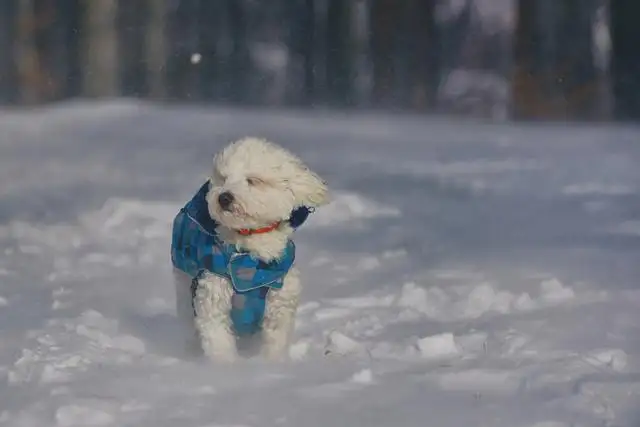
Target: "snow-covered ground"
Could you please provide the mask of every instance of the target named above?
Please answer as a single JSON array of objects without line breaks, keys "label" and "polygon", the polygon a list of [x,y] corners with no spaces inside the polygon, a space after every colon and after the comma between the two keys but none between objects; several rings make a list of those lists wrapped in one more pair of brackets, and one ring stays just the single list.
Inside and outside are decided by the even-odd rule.
[{"label": "snow-covered ground", "polygon": [[[481,124],[451,120],[320,113],[259,112],[152,106],[125,101],[94,105],[77,103],[26,112],[2,111],[0,120],[0,426],[219,426],[552,427],[575,426],[638,426],[640,414],[640,129],[605,126],[540,126]],[[169,225],[176,210],[192,195],[209,171],[211,155],[227,141],[248,134],[266,136],[294,150],[327,179],[333,190],[333,203],[316,213],[296,236],[299,260],[306,286],[289,363],[271,366],[259,360],[245,360],[231,367],[216,366],[187,353],[177,332],[169,258]]]}]

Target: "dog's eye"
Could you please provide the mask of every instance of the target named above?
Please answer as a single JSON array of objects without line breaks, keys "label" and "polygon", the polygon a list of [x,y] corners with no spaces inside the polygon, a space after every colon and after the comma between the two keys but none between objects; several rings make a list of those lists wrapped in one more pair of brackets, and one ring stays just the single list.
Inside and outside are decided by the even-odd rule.
[{"label": "dog's eye", "polygon": [[253,177],[250,177],[246,179],[248,185],[252,186],[257,185],[263,183],[263,181],[257,178]]}]

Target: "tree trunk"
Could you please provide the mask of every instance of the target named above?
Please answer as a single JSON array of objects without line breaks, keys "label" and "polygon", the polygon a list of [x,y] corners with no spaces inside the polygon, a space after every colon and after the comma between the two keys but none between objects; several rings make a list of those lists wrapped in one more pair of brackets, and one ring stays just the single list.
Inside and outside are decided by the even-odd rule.
[{"label": "tree trunk", "polygon": [[558,40],[559,48],[559,57],[558,72],[556,78],[562,88],[562,92],[566,105],[566,112],[567,118],[584,120],[595,119],[595,114],[597,110],[598,82],[593,53],[593,20],[596,9],[592,1],[588,0],[564,0]]},{"label": "tree trunk", "polygon": [[198,12],[198,47],[199,61],[192,65],[198,72],[198,97],[207,100],[213,100],[218,96],[220,76],[220,62],[218,56],[217,47],[219,35],[219,29],[221,10],[220,2],[208,0],[200,0]]},{"label": "tree trunk", "polygon": [[423,109],[435,107],[436,98],[439,81],[439,45],[438,41],[435,14],[436,0],[411,0],[405,12],[405,16],[407,21],[405,38],[406,42],[406,63],[409,77],[405,89],[407,102],[412,108]]},{"label": "tree trunk", "polygon": [[293,51],[299,54],[302,61],[302,70],[303,74],[302,85],[302,92],[299,98],[304,105],[311,105],[314,103],[316,94],[316,60],[315,62],[316,25],[315,4],[314,0],[304,0],[302,5],[300,6],[299,13],[292,17],[294,25],[296,29],[290,38],[289,44]]},{"label": "tree trunk", "polygon": [[351,48],[350,19],[351,6],[350,2],[342,0],[329,0],[327,12],[326,37],[326,43],[325,47],[326,51],[326,75],[327,95],[329,103],[346,106],[352,102],[352,81],[353,81],[351,60],[353,53]]},{"label": "tree trunk", "polygon": [[517,7],[517,20],[515,33],[514,54],[514,73],[512,81],[512,114],[515,119],[525,119],[537,115],[540,94],[542,90],[542,83],[539,75],[536,71],[540,68],[537,59],[536,50],[540,44],[537,33],[535,16],[537,7],[534,0],[519,0]]},{"label": "tree trunk", "polygon": [[83,54],[84,71],[83,82],[85,95],[93,97],[111,97],[119,95],[119,73],[117,25],[117,0],[86,1],[85,28],[85,36],[83,46]]},{"label": "tree trunk", "polygon": [[57,99],[75,97],[81,95],[82,81],[82,73],[80,59],[80,38],[82,23],[82,13],[81,0],[59,0],[54,8],[55,18],[52,39],[54,41],[52,49],[51,65],[57,84]]},{"label": "tree trunk", "polygon": [[15,48],[17,35],[16,20],[18,15],[17,0],[5,0],[0,2],[0,103],[12,103],[17,101],[18,97],[18,85]]},{"label": "tree trunk", "polygon": [[289,63],[288,72],[293,72],[297,78],[287,81],[287,100],[296,105],[309,106],[314,103],[316,84],[315,56],[316,52],[316,29],[315,0],[290,0],[286,5],[284,16],[287,23],[284,39],[290,55],[295,59]]},{"label": "tree trunk", "polygon": [[249,83],[248,78],[250,70],[250,62],[247,29],[247,17],[243,2],[236,0],[228,0],[227,3],[231,33],[232,50],[230,60],[230,67],[229,72],[231,93],[229,95],[231,100],[242,104],[248,100],[248,87]]},{"label": "tree trunk", "polygon": [[197,36],[196,25],[197,5],[195,0],[183,0],[171,3],[172,7],[168,16],[168,23],[167,68],[167,91],[170,98],[175,99],[190,99],[195,87],[195,69],[191,63],[190,56],[197,52]]},{"label": "tree trunk", "polygon": [[562,100],[561,90],[557,85],[557,38],[555,32],[559,15],[556,9],[559,0],[518,0],[517,23],[515,38],[514,64],[515,68],[512,83],[513,108],[511,113],[515,119],[543,119],[556,118],[565,110]]},{"label": "tree trunk", "polygon": [[402,2],[395,0],[372,0],[370,11],[370,27],[372,32],[371,39],[371,57],[373,65],[373,87],[372,100],[374,104],[381,105],[387,105],[393,101],[395,85],[395,68],[394,64],[395,60],[394,51],[399,24],[400,16],[402,9]]},{"label": "tree trunk", "polygon": [[588,0],[519,0],[515,48],[515,72],[513,80],[513,111],[515,119],[589,119],[594,117],[598,91],[598,84],[593,54],[592,20],[595,10],[593,2]]},{"label": "tree trunk", "polygon": [[66,59],[63,48],[63,40],[60,26],[62,22],[59,18],[61,8],[65,7],[63,1],[56,5],[54,0],[34,0],[34,41],[39,69],[40,83],[38,87],[38,98],[42,101],[51,101],[60,99],[63,95],[65,78],[64,70],[59,69],[61,61]]},{"label": "tree trunk", "polygon": [[21,103],[32,104],[39,101],[39,89],[42,83],[41,70],[37,51],[35,43],[35,36],[36,24],[33,0],[20,0],[18,3],[18,36],[16,42],[16,57],[18,76],[19,98]]},{"label": "tree trunk", "polygon": [[165,93],[166,51],[166,42],[165,32],[167,13],[166,0],[148,0],[147,8],[149,12],[148,26],[145,32],[145,48],[146,68],[148,79],[148,85],[150,97],[158,99],[163,97]]},{"label": "tree trunk", "polygon": [[145,50],[145,39],[148,14],[146,0],[119,0],[117,10],[117,24],[119,72],[120,79],[119,84],[121,93],[126,96],[140,97],[147,94],[147,65],[144,60]]},{"label": "tree trunk", "polygon": [[640,2],[633,0],[612,0],[610,4],[610,23],[612,42],[611,69],[612,89],[614,100],[614,116],[620,120],[640,120],[640,27],[638,23],[638,17],[640,13]]}]

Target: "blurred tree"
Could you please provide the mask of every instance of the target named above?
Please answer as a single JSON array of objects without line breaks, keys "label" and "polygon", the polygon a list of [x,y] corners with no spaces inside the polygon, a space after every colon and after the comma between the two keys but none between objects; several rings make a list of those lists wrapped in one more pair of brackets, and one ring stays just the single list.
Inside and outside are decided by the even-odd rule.
[{"label": "blurred tree", "polygon": [[147,31],[149,12],[149,6],[147,0],[119,0],[117,6],[117,15],[118,55],[119,59],[118,64],[119,84],[120,92],[126,96],[145,96],[148,92],[147,66],[145,55],[146,49],[145,36]]},{"label": "blurred tree", "polygon": [[595,11],[594,1],[588,0],[519,0],[518,4],[516,37],[514,50],[515,68],[512,82],[513,106],[513,116],[517,119],[587,119],[592,117],[597,99],[597,89],[598,83],[593,55],[593,44],[592,21]]},{"label": "blurred tree", "polygon": [[58,20],[62,1],[57,4],[55,0],[33,0],[33,16],[31,29],[36,59],[34,65],[38,68],[34,70],[38,78],[34,82],[37,101],[44,102],[59,99],[65,96],[66,69],[60,66],[60,59],[67,65],[66,50],[63,46],[64,39],[61,30],[62,21]]},{"label": "blurred tree", "polygon": [[441,62],[438,32],[435,14],[437,0],[372,0],[370,12],[371,46],[371,57],[373,68],[373,103],[382,106],[395,104],[422,109],[434,106],[438,87]]},{"label": "blurred tree", "polygon": [[146,68],[148,79],[148,88],[150,96],[154,98],[161,98],[165,95],[166,73],[166,64],[167,60],[166,55],[167,50],[165,29],[167,24],[167,0],[148,0],[147,8],[149,14],[147,27],[145,33],[145,50]]},{"label": "blurred tree", "polygon": [[314,102],[316,81],[315,53],[316,25],[315,4],[314,0],[304,0],[299,23],[300,35],[299,44],[300,42],[300,49],[303,59],[303,71],[304,75],[303,80],[303,98],[306,104],[310,105]]},{"label": "blurred tree", "polygon": [[117,28],[117,16],[118,0],[100,0],[98,1],[86,1],[82,49],[83,53],[83,83],[85,95],[95,97],[112,97],[118,95],[120,83],[119,74],[118,35]]},{"label": "blurred tree", "polygon": [[230,67],[228,75],[229,87],[230,91],[227,95],[230,99],[236,102],[246,102],[250,99],[248,91],[249,85],[248,78],[251,66],[250,61],[247,12],[244,6],[244,2],[236,0],[227,0],[228,20],[230,28],[232,47],[230,59]]},{"label": "blurred tree", "polygon": [[371,57],[373,69],[373,77],[372,100],[375,105],[388,105],[393,102],[395,74],[395,65],[394,48],[402,10],[402,3],[407,0],[371,0],[370,9],[371,51]]},{"label": "blurred tree", "polygon": [[191,62],[192,55],[198,53],[197,17],[198,9],[196,0],[171,0],[169,4],[169,9],[167,19],[167,38],[169,42],[167,46],[167,95],[173,99],[191,99],[197,92],[197,68]]},{"label": "blurred tree", "polygon": [[437,92],[439,84],[441,59],[439,54],[440,50],[437,26],[435,16],[436,0],[411,0],[405,10],[407,25],[404,26],[405,63],[408,74],[407,82],[405,86],[406,96],[406,105],[419,109],[435,108]]},{"label": "blurred tree", "polygon": [[517,11],[517,19],[514,49],[514,63],[515,67],[512,82],[513,117],[517,119],[540,118],[550,112],[549,99],[552,95],[548,80],[551,70],[548,63],[553,54],[548,51],[551,44],[547,41],[550,33],[552,35],[553,26],[542,26],[538,17],[541,13],[540,4],[533,0],[518,0]]},{"label": "blurred tree", "polygon": [[16,50],[17,28],[16,21],[18,6],[18,0],[5,0],[0,2],[0,102],[5,103],[9,103],[16,102],[18,98],[19,86],[17,79],[16,54]]},{"label": "blurred tree", "polygon": [[39,101],[39,91],[42,85],[41,67],[35,43],[35,34],[36,25],[35,8],[33,0],[19,0],[16,18],[18,23],[18,28],[16,40],[16,54],[15,58],[17,65],[19,88],[19,102],[29,104]]},{"label": "blurred tree", "polygon": [[219,83],[221,75],[220,59],[218,49],[219,36],[221,31],[220,24],[223,19],[221,15],[224,11],[224,5],[219,2],[213,2],[209,0],[199,0],[198,8],[197,29],[197,48],[194,53],[200,56],[192,57],[192,65],[196,70],[197,74],[199,98],[209,100],[215,99],[220,93]]},{"label": "blurred tree", "polygon": [[189,13],[189,5],[193,2],[189,1],[179,1],[169,1],[167,20],[167,96],[172,99],[179,99],[180,93],[184,92],[185,80],[185,70],[187,66],[187,54],[185,45],[189,43],[192,26],[189,20],[191,13]]},{"label": "blurred tree", "polygon": [[614,100],[614,114],[617,119],[624,120],[640,120],[640,26],[637,19],[640,15],[640,3],[636,0],[611,0],[610,9],[612,47],[611,64],[612,89]]},{"label": "blurred tree", "polygon": [[558,32],[558,63],[556,67],[556,78],[561,88],[566,110],[565,118],[585,120],[594,119],[597,108],[598,87],[599,83],[595,65],[593,42],[593,21],[596,9],[594,0],[565,0],[560,3],[560,18]]},{"label": "blurred tree", "polygon": [[315,102],[317,79],[316,69],[317,43],[317,28],[315,8],[318,3],[314,0],[293,0],[285,3],[284,15],[286,20],[285,43],[293,59],[291,68],[295,76],[299,72],[299,79],[289,81],[289,99],[293,104],[311,105]]},{"label": "blurred tree", "polygon": [[83,11],[83,0],[57,0],[56,4],[52,7],[54,15],[54,20],[51,33],[51,54],[52,72],[57,82],[57,88],[56,99],[79,96],[82,91],[82,70],[80,45]]},{"label": "blurred tree", "polygon": [[352,68],[352,60],[353,56],[351,31],[351,2],[343,0],[329,0],[327,6],[325,55],[326,85],[326,94],[328,103],[339,105],[347,105],[352,103],[352,85],[353,81]]},{"label": "blurred tree", "polygon": [[[476,37],[474,33],[474,27],[478,28],[482,31],[483,24],[481,20],[474,20],[474,16],[478,15],[477,9],[473,0],[465,0],[465,3],[461,10],[454,16],[448,18],[438,28],[434,23],[433,36],[436,39],[431,42],[431,47],[437,57],[434,66],[438,71],[438,75],[444,70],[451,70],[465,65],[463,57],[467,39]],[[482,50],[481,40],[475,38],[470,44],[476,53]],[[431,13],[435,14],[435,4]],[[435,21],[435,16],[432,16],[431,20]],[[505,55],[504,50],[500,55]]]},{"label": "blurred tree", "polygon": [[[205,0],[173,0],[166,12],[167,31],[166,36],[167,43],[165,47],[167,92],[170,98],[196,100],[230,99],[233,95],[229,89],[229,79],[224,86],[223,61],[219,47],[221,43],[220,36],[224,31],[225,24],[233,28],[237,21],[232,19],[232,14],[228,7],[234,7],[233,2],[224,2]],[[228,79],[236,78],[230,71]],[[224,64],[228,70],[232,65]],[[243,42],[234,40],[235,44]]]}]

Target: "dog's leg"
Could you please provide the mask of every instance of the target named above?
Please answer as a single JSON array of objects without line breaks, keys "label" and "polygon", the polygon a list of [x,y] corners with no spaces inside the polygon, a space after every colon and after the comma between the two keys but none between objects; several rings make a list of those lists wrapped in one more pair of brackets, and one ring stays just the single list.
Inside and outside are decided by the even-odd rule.
[{"label": "dog's leg", "polygon": [[262,355],[266,358],[273,361],[279,361],[287,358],[291,338],[294,330],[295,320],[301,289],[298,272],[295,268],[290,270],[285,278],[283,287],[279,290],[273,290],[268,293],[267,297],[264,321],[262,335]]},{"label": "dog's leg", "polygon": [[180,336],[185,339],[185,350],[189,353],[197,353],[201,350],[196,329],[194,323],[194,319],[193,296],[191,290],[191,286],[192,280],[190,276],[175,267],[173,271],[176,301],[176,312],[178,323]]},{"label": "dog's leg", "polygon": [[214,275],[208,274],[198,280],[198,285],[195,293],[194,304],[196,314],[195,323],[201,339],[201,344],[204,352],[211,360],[226,362],[234,361],[237,357],[236,339],[233,332],[230,318],[231,300],[233,289],[228,281]]}]

